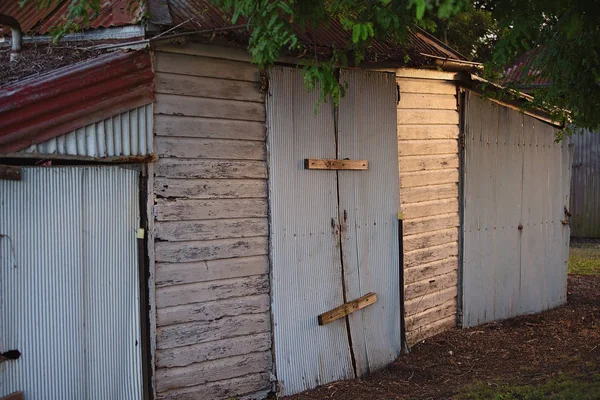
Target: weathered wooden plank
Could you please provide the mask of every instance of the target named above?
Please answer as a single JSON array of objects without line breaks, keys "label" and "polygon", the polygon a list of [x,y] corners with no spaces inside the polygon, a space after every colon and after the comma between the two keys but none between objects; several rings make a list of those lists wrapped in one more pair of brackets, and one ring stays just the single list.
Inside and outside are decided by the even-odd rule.
[{"label": "weathered wooden plank", "polygon": [[218,198],[225,199],[256,198],[267,197],[267,185],[266,180],[260,179],[248,180],[237,179],[233,180],[218,179],[214,180],[202,179],[178,179],[156,178],[155,183],[155,193],[164,197],[173,197],[190,198],[207,199]]},{"label": "weathered wooden plank", "polygon": [[268,312],[261,314],[252,314],[233,317],[226,317],[208,322],[197,322],[167,326],[157,328],[157,349],[162,349],[178,347],[235,337],[266,332],[270,331],[270,316]]},{"label": "weathered wooden plank", "polygon": [[163,72],[187,75],[211,77],[238,80],[260,82],[260,74],[257,67],[248,62],[242,62],[223,59],[196,56],[163,52],[156,52],[154,68],[156,72]]},{"label": "weathered wooden plank", "polygon": [[21,167],[18,166],[0,165],[0,179],[3,180],[11,180],[20,181],[22,178],[22,172]]},{"label": "weathered wooden plank", "polygon": [[409,285],[416,282],[429,279],[437,276],[446,274],[452,271],[458,271],[458,259],[455,255],[451,257],[425,264],[422,264],[412,268],[405,269],[405,277],[404,275],[405,285]]},{"label": "weathered wooden plank", "polygon": [[181,323],[200,321],[209,321],[227,316],[234,316],[244,314],[253,314],[262,313],[268,311],[270,302],[268,294],[259,295],[246,296],[208,302],[161,308],[157,310],[157,326],[163,326]]},{"label": "weathered wooden plank", "polygon": [[237,356],[254,352],[268,351],[271,347],[271,336],[269,332],[220,340],[187,346],[169,349],[164,349],[157,352],[156,357],[157,368],[181,367],[196,363],[229,357]]},{"label": "weathered wooden plank", "polygon": [[407,341],[410,347],[411,346],[425,339],[446,331],[455,327],[456,327],[456,316],[450,316],[430,324],[426,327],[410,332],[407,332]]},{"label": "weathered wooden plank", "polygon": [[458,199],[452,198],[450,199],[446,199],[427,201],[416,203],[403,204],[402,208],[404,213],[404,221],[411,219],[437,215],[458,212]]},{"label": "weathered wooden plank", "polygon": [[458,124],[446,125],[415,125],[399,124],[397,127],[398,136],[399,140],[415,140],[438,139],[458,139],[459,133],[459,128]]},{"label": "weathered wooden plank", "polygon": [[266,156],[266,147],[264,142],[254,141],[190,138],[183,138],[156,136],[155,143],[156,152],[162,157],[199,158],[226,159],[253,160],[264,160]]},{"label": "weathered wooden plank", "polygon": [[269,266],[268,257],[265,255],[259,256],[234,258],[188,263],[156,263],[156,271],[155,280],[157,287],[225,279],[237,278],[268,273]]},{"label": "weathered wooden plank", "polygon": [[318,316],[318,325],[325,325],[339,319],[344,317],[352,313],[368,306],[376,302],[377,298],[376,294],[371,292],[357,299],[342,305],[324,313]]},{"label": "weathered wooden plank", "polygon": [[415,219],[411,219],[404,222],[403,227],[405,237],[416,234],[454,227],[459,227],[459,216],[457,211],[456,213],[445,214]]},{"label": "weathered wooden plank", "polygon": [[304,168],[312,170],[368,170],[368,160],[349,160],[327,159],[304,159]]},{"label": "weathered wooden plank", "polygon": [[458,154],[458,140],[450,140],[436,139],[434,140],[403,140],[398,142],[399,156],[401,157],[405,156],[420,155],[449,154]]},{"label": "weathered wooden plank", "polygon": [[458,154],[443,154],[441,155],[428,155],[406,156],[399,157],[399,164],[400,172],[402,173],[414,171],[431,170],[450,168],[459,168],[459,161]]},{"label": "weathered wooden plank", "polygon": [[169,221],[192,220],[235,218],[255,218],[267,216],[267,203],[265,199],[238,199],[200,200],[176,200],[156,199],[155,216],[157,221]]},{"label": "weathered wooden plank", "polygon": [[186,75],[166,73],[157,73],[155,76],[155,89],[156,93],[160,93],[211,98],[237,100],[241,101],[264,102],[264,95],[260,91],[260,83],[254,82],[240,81],[207,77],[202,77]]},{"label": "weathered wooden plank", "polygon": [[457,287],[451,287],[437,292],[429,293],[413,299],[405,301],[405,313],[407,317],[437,306],[453,299],[456,299],[457,295]]},{"label": "weathered wooden plank", "polygon": [[266,236],[259,237],[228,239],[224,239],[208,241],[165,242],[155,242],[155,252],[156,262],[189,262],[213,260],[227,258],[243,257],[267,254],[267,250],[268,240]]},{"label": "weathered wooden plank", "polygon": [[392,70],[396,75],[398,83],[402,81],[401,77],[402,78],[415,78],[432,80],[439,80],[448,81],[457,80],[460,78],[458,73],[454,72],[443,71],[435,69],[409,68],[402,68],[398,69]]},{"label": "weathered wooden plank", "polygon": [[397,122],[399,125],[404,124],[435,125],[450,125],[459,123],[459,119],[458,112],[454,110],[435,110],[437,109],[427,110],[398,109],[397,114]]},{"label": "weathered wooden plank", "polygon": [[222,160],[178,159],[174,158],[160,158],[155,165],[155,173],[157,177],[193,179],[195,178],[206,179],[239,179],[249,178],[267,179],[267,173],[266,163],[262,161]]},{"label": "weathered wooden plank", "polygon": [[397,82],[400,87],[401,97],[403,93],[415,93],[438,94],[456,94],[457,90],[456,84],[449,82],[443,82],[421,79],[397,79]]},{"label": "weathered wooden plank", "polygon": [[156,305],[158,309],[182,305],[199,303],[226,299],[230,298],[263,294],[269,292],[269,283],[268,276],[264,275],[256,275],[247,277],[212,281],[157,288],[156,293]]},{"label": "weathered wooden plank", "polygon": [[404,237],[404,248],[405,252],[427,248],[453,242],[458,242],[459,231],[457,227],[455,227],[437,231],[421,233]]},{"label": "weathered wooden plank", "polygon": [[458,198],[458,183],[449,183],[451,184],[446,184],[405,188],[401,189],[401,196],[403,204],[414,203],[441,199]]},{"label": "weathered wooden plank", "polygon": [[418,313],[406,318],[406,327],[407,331],[413,331],[427,328],[427,326],[445,318],[452,317],[456,318],[457,307],[457,303],[456,299],[452,299],[438,306],[432,308],[421,313]]},{"label": "weathered wooden plank", "polygon": [[203,98],[168,94],[156,94],[155,110],[155,114],[175,115],[194,116],[216,118],[253,121],[265,121],[265,111],[264,104],[260,103],[231,100]]},{"label": "weathered wooden plank", "polygon": [[268,235],[268,226],[266,218],[246,218],[242,219],[229,219],[189,221],[177,221],[155,222],[155,237],[160,240],[165,241],[183,241],[208,240],[249,237],[264,236]]},{"label": "weathered wooden plank", "polygon": [[410,188],[445,184],[458,182],[459,177],[458,168],[452,168],[450,169],[445,169],[426,171],[404,172],[400,177],[400,188]]},{"label": "weathered wooden plank", "polygon": [[457,288],[457,271],[452,271],[448,273],[429,278],[425,280],[416,282],[406,285],[405,290],[405,300],[410,300],[425,295],[425,294],[438,292],[452,287]]},{"label": "weathered wooden plank", "polygon": [[224,399],[237,398],[240,393],[254,393],[263,390],[270,390],[271,384],[268,373],[262,373],[258,374],[252,374],[237,378],[204,384],[205,385],[191,387],[160,393],[157,394],[157,400],[220,400]]},{"label": "weathered wooden plank", "polygon": [[170,115],[155,115],[154,120],[154,131],[156,135],[161,136],[188,137],[204,138],[227,139],[252,140],[265,141],[265,127],[263,122],[219,119],[212,118]]},{"label": "weathered wooden plank", "polygon": [[458,255],[458,243],[449,243],[442,245],[428,248],[420,250],[416,250],[411,252],[406,252],[404,257],[405,263],[405,268],[410,268],[440,260],[445,259],[449,257]]},{"label": "weathered wooden plank", "polygon": [[165,368],[156,370],[156,388],[157,392],[163,392],[169,390],[192,386],[247,375],[253,373],[268,371],[272,365],[272,359],[271,352],[266,352],[252,353],[228,358],[209,361],[178,368]]},{"label": "weathered wooden plank", "polygon": [[456,95],[444,94],[432,94],[410,93],[401,93],[400,100],[398,104],[398,109],[434,109],[457,110],[457,104]]}]

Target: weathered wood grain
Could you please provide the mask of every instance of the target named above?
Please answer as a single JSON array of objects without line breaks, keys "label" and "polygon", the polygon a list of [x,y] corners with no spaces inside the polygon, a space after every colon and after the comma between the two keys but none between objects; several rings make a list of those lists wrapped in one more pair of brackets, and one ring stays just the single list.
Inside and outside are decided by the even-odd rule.
[{"label": "weathered wood grain", "polygon": [[265,121],[265,111],[264,104],[260,103],[233,100],[202,98],[198,97],[174,95],[172,94],[156,94],[155,110],[155,114],[193,116],[216,118],[239,120],[256,121]]},{"label": "weathered wood grain", "polygon": [[451,154],[458,154],[458,140],[450,139],[433,139],[431,140],[402,140],[398,142],[399,154],[400,157],[406,156],[417,155]]},{"label": "weathered wood grain", "polygon": [[268,351],[271,347],[271,336],[269,332],[231,338],[204,343],[169,349],[164,349],[158,352],[156,360],[158,368],[173,367],[181,367],[196,363],[246,354],[254,352]]},{"label": "weathered wood grain", "polygon": [[191,345],[211,341],[266,332],[270,330],[270,317],[268,312],[262,314],[252,314],[233,317],[225,317],[218,320],[207,322],[197,322],[180,324],[157,328],[157,350]]},{"label": "weathered wood grain", "polygon": [[397,127],[398,136],[399,140],[415,140],[438,139],[458,139],[459,133],[459,128],[458,124],[448,125],[415,125],[399,124]]},{"label": "weathered wood grain", "polygon": [[168,390],[191,386],[238,377],[254,373],[258,373],[268,371],[272,365],[272,357],[270,352],[265,352],[253,353],[227,358],[189,365],[189,366],[177,368],[164,368],[156,370],[156,388],[157,392],[163,392]]},{"label": "weathered wood grain", "polygon": [[252,140],[265,141],[265,127],[263,122],[251,121],[227,120],[211,118],[173,115],[156,115],[154,121],[154,131],[156,135],[161,136],[188,137],[204,138],[227,139]]},{"label": "weathered wood grain", "polygon": [[452,299],[438,306],[432,308],[421,313],[415,314],[407,318],[406,319],[406,327],[407,331],[412,331],[426,329],[428,325],[445,318],[452,317],[456,318],[457,307],[457,303],[456,299]]},{"label": "weathered wood grain", "polygon": [[262,295],[246,296],[208,302],[161,308],[157,310],[157,325],[161,326],[198,321],[209,321],[221,318],[225,316],[233,316],[245,314],[252,314],[263,313],[269,310],[270,299],[267,293]]},{"label": "weathered wood grain", "polygon": [[155,210],[155,214],[157,221],[170,221],[193,220],[234,218],[250,218],[267,217],[267,201],[264,199],[231,199],[209,200],[175,200],[157,199]]},{"label": "weathered wood grain", "polygon": [[210,220],[188,221],[177,221],[157,222],[155,225],[155,237],[160,240],[165,241],[182,241],[209,240],[263,236],[268,236],[268,226],[266,218],[245,218],[241,219],[224,219]]},{"label": "weathered wood grain", "polygon": [[397,82],[400,87],[401,97],[403,93],[416,93],[439,94],[446,94],[451,95],[456,94],[457,90],[456,84],[449,82],[445,82],[422,79],[397,79]]},{"label": "weathered wood grain", "polygon": [[406,252],[404,258],[405,264],[405,268],[410,268],[429,263],[435,261],[458,255],[458,243],[451,243],[419,250],[408,252]]},{"label": "weathered wood grain", "polygon": [[398,109],[434,109],[457,110],[457,100],[455,95],[445,94],[432,94],[410,93],[401,93]]},{"label": "weathered wood grain", "polygon": [[428,293],[435,293],[452,287],[457,288],[457,271],[452,271],[446,274],[433,277],[406,285],[405,290],[405,300],[409,300],[420,297]]},{"label": "weathered wood grain", "polygon": [[456,227],[435,231],[431,231],[404,237],[404,248],[405,252],[409,252],[415,250],[423,249],[448,243],[458,242],[459,229]]},{"label": "weathered wood grain", "polygon": [[258,68],[247,62],[241,62],[215,58],[193,56],[163,52],[155,52],[154,68],[156,72],[163,72],[194,76],[199,76],[257,82],[260,82],[260,74]]},{"label": "weathered wood grain", "polygon": [[160,263],[156,264],[156,276],[155,278],[157,287],[177,285],[189,283],[202,282],[215,280],[237,278],[268,273],[269,264],[267,255],[260,256],[232,258],[208,261],[185,263]]},{"label": "weathered wood grain", "polygon": [[204,282],[157,288],[156,293],[156,305],[158,309],[169,307],[227,299],[237,297],[248,296],[268,293],[269,289],[269,283],[268,276],[264,275],[258,275],[254,276]]},{"label": "weathered wood grain", "polygon": [[428,293],[419,297],[405,301],[405,310],[406,316],[410,316],[434,307],[456,298],[457,296],[457,287],[451,287],[446,289],[431,293]]},{"label": "weathered wood grain", "polygon": [[197,178],[206,179],[239,179],[249,178],[267,179],[267,169],[265,161],[218,160],[183,159],[171,158],[160,158],[155,165],[155,172],[157,177],[184,179],[193,179]]},{"label": "weathered wood grain", "polygon": [[419,110],[411,109],[398,109],[397,114],[397,118],[398,124],[410,124],[433,125],[450,125],[459,123],[459,119],[458,112],[454,110],[439,110],[435,109],[427,110],[417,109]]},{"label": "weathered wood grain", "polygon": [[376,302],[377,298],[376,293],[371,292],[355,300],[346,303],[322,314],[318,315],[318,325],[325,325],[339,319],[343,318],[348,315],[352,313],[368,306]]},{"label": "weathered wood grain", "polygon": [[327,159],[304,159],[304,168],[311,170],[368,170],[368,160],[349,160]]},{"label": "weathered wood grain", "polygon": [[451,72],[434,69],[401,68],[393,70],[395,73],[397,78],[397,82],[401,83],[403,79],[401,78],[417,78],[431,80],[437,80],[448,81],[448,83],[453,83],[449,81],[459,80],[459,74],[455,72]]},{"label": "weathered wood grain", "polygon": [[246,179],[227,180],[221,179],[179,179],[155,178],[155,193],[163,197],[171,197],[207,199],[219,198],[224,199],[256,198],[267,197],[267,184],[265,180],[261,179],[250,180]]},{"label": "weathered wood grain", "polygon": [[427,155],[403,156],[399,158],[399,164],[400,170],[403,173],[414,171],[435,170],[440,169],[455,168],[459,168],[459,161],[458,154],[444,154],[440,155]]},{"label": "weathered wood grain", "polygon": [[208,241],[164,242],[157,242],[155,246],[156,262],[189,262],[213,260],[227,258],[244,257],[267,254],[267,244],[268,240],[266,236],[259,237],[228,239],[224,239]]},{"label": "weathered wood grain", "polygon": [[458,271],[458,259],[455,255],[447,258],[440,260],[424,264],[421,264],[412,268],[405,269],[405,285],[409,285],[416,282],[429,279],[437,276],[446,274],[453,271]]},{"label": "weathered wood grain", "polygon": [[400,183],[400,188],[409,188],[429,186],[458,182],[459,177],[458,168],[452,168],[450,169],[443,169],[427,171],[406,172],[401,176]]},{"label": "weathered wood grain", "polygon": [[425,327],[408,332],[407,333],[407,341],[410,347],[411,346],[422,340],[440,333],[445,331],[451,329],[456,326],[456,316],[449,316],[438,321],[431,323]]},{"label": "weathered wood grain", "polygon": [[444,184],[405,188],[401,189],[401,197],[403,204],[424,202],[425,201],[438,200],[443,199],[458,198],[458,183],[450,183]]},{"label": "weathered wood grain", "polygon": [[186,75],[166,73],[157,73],[155,76],[155,89],[156,93],[160,93],[222,99],[229,99],[243,101],[260,102],[264,102],[264,96],[260,91],[260,83],[254,82],[240,81],[207,77],[202,77]]},{"label": "weathered wood grain", "polygon": [[414,219],[410,219],[404,222],[403,227],[405,237],[416,234],[454,227],[459,227],[459,216],[457,212],[452,212],[452,213]]},{"label": "weathered wood grain", "polygon": [[164,137],[159,136],[155,137],[155,150],[162,157],[199,158],[226,159],[253,160],[264,160],[266,156],[266,147],[264,143],[256,141],[234,140],[210,139],[188,138]]},{"label": "weathered wood grain", "polygon": [[268,372],[267,373],[252,374],[241,377],[209,383],[201,386],[197,386],[169,391],[157,394],[157,400],[219,400],[235,398],[243,399],[238,394],[254,393],[270,389],[271,385]]},{"label": "weathered wood grain", "polygon": [[404,214],[404,218],[405,220],[450,213],[454,212],[458,213],[458,199],[454,198],[446,199],[427,201],[416,203],[404,204],[402,207]]}]

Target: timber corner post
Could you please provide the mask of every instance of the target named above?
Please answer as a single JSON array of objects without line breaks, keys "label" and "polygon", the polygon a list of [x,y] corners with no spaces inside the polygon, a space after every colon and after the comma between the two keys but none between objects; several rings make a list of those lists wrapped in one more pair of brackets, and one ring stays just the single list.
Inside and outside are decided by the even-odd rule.
[{"label": "timber corner post", "polygon": [[399,297],[400,305],[399,303],[400,321],[400,336],[401,354],[408,354],[410,351],[406,338],[405,314],[404,293],[404,260],[403,237],[403,219],[404,217],[403,212],[398,212],[397,216],[398,222],[398,236],[399,254],[398,252],[399,260]]}]

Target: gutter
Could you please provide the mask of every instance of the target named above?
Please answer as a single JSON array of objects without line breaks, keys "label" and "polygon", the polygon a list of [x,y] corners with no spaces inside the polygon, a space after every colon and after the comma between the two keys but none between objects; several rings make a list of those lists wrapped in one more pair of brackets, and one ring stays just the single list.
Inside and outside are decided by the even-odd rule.
[{"label": "gutter", "polygon": [[23,36],[21,27],[19,22],[14,18],[8,15],[0,14],[0,25],[5,25],[11,27],[11,36],[12,47],[10,57],[10,61],[13,62],[17,61],[20,57],[20,55],[22,48]]},{"label": "gutter", "polygon": [[447,57],[441,57],[423,53],[420,53],[420,55],[435,60],[435,65],[440,68],[446,71],[457,72],[464,72],[475,73],[483,71],[483,64],[475,62],[460,60]]}]

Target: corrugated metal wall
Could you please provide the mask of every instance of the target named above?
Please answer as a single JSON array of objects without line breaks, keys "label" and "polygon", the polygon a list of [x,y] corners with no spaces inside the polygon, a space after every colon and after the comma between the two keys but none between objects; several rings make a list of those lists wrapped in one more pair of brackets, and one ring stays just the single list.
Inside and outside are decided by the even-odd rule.
[{"label": "corrugated metal wall", "polygon": [[0,181],[0,351],[18,349],[23,355],[17,360],[3,363],[0,372],[0,396],[23,390],[26,399],[142,399],[138,264],[136,230],[139,226],[138,172],[114,167],[52,167],[47,168],[23,168],[23,181]]},{"label": "corrugated metal wall", "polygon": [[471,326],[524,314],[533,313],[563,304],[566,300],[566,289],[569,234],[569,226],[562,223],[565,219],[564,209],[569,203],[570,164],[569,139],[554,144],[556,128],[511,109],[486,100],[471,92],[466,93],[464,192],[463,312],[463,326]]},{"label": "corrugated metal wall", "polygon": [[144,156],[153,154],[154,150],[153,141],[153,132],[152,103],[125,112],[104,120],[75,130],[68,133],[38,144],[35,144],[19,153],[47,155],[57,155],[87,157],[117,157]]},{"label": "corrugated metal wall", "polygon": [[572,213],[571,220],[571,232],[572,236],[577,237],[600,238],[600,132],[595,132],[585,131],[580,134],[573,135],[570,140],[574,145],[575,151],[574,155],[572,175],[570,212]]}]

